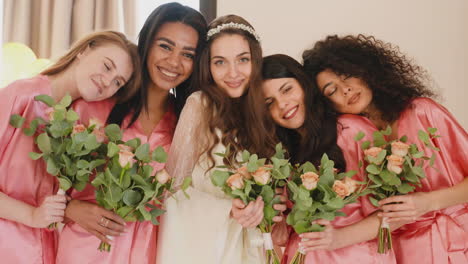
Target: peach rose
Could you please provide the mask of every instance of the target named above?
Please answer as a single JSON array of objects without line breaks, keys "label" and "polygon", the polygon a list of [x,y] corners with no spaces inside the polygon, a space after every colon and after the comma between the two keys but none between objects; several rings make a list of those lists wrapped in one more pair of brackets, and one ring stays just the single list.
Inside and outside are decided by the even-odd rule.
[{"label": "peach rose", "polygon": [[302,181],[303,186],[308,190],[312,190],[316,188],[318,183],[319,177],[316,173],[312,172],[306,172],[300,176]]},{"label": "peach rose", "polygon": [[103,128],[104,125],[103,124],[99,119],[95,118],[90,118],[89,121],[89,126],[95,125],[94,129],[98,129]]},{"label": "peach rose", "polygon": [[118,146],[120,150],[119,153],[119,163],[123,169],[124,168],[127,166],[131,167],[132,166],[134,162],[133,157],[134,159],[134,155],[132,151],[131,147],[121,144],[118,145]]},{"label": "peach rose", "polygon": [[350,187],[344,181],[336,180],[335,180],[332,188],[339,197],[344,198],[347,196],[349,196],[351,193]]},{"label": "peach rose", "polygon": [[106,142],[108,139],[103,128],[99,128],[99,129],[94,128],[93,132],[92,133],[96,136],[97,142],[102,143]]},{"label": "peach rose", "polygon": [[391,143],[391,148],[392,154],[397,155],[401,157],[403,157],[407,155],[409,147],[410,147],[409,145],[405,143],[400,141],[396,141],[396,142]]},{"label": "peach rose", "polygon": [[54,108],[50,107],[49,107],[45,110],[45,114],[46,118],[50,121],[53,121],[54,119]]},{"label": "peach rose", "polygon": [[348,186],[350,193],[354,193],[357,189],[358,188],[358,184],[354,179],[347,177],[346,176],[343,180],[344,183]]},{"label": "peach rose", "polygon": [[158,182],[162,184],[166,184],[170,179],[171,178],[167,171],[165,169],[161,169],[163,170],[158,171],[155,176]]},{"label": "peach rose", "polygon": [[235,173],[228,178],[226,182],[229,187],[233,190],[239,189],[243,189],[244,187],[244,178],[241,174],[237,173]]},{"label": "peach rose", "polygon": [[239,168],[236,170],[236,174],[237,173],[243,176],[244,178],[249,180],[252,179],[252,175],[248,172],[248,170],[246,166],[243,166]]},{"label": "peach rose", "polygon": [[397,155],[393,155],[393,154],[389,156],[388,155],[387,160],[388,160],[387,167],[388,170],[397,174],[400,174],[402,171],[402,166],[404,162],[404,158],[401,157]]},{"label": "peach rose", "polygon": [[86,131],[86,127],[82,124],[77,124],[75,125],[74,125],[73,129],[72,134],[75,134],[80,133]]},{"label": "peach rose", "polygon": [[[380,153],[383,149],[379,147],[373,147],[369,148],[365,150],[364,151],[365,156],[367,157],[371,156],[370,157],[376,158]],[[382,163],[380,162],[377,164],[375,165],[379,165]]]},{"label": "peach rose", "polygon": [[260,185],[264,185],[268,183],[271,177],[270,170],[272,167],[272,165],[264,165],[266,166],[262,166],[255,171],[252,175],[256,183]]}]

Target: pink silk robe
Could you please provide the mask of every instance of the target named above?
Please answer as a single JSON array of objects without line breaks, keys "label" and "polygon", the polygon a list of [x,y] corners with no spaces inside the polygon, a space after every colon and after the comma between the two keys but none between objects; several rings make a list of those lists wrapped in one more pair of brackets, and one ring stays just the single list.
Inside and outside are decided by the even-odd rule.
[{"label": "pink silk robe", "polygon": [[[130,222],[126,224],[126,232],[119,237],[115,237],[111,249],[110,253],[97,251],[101,240],[90,234],[76,223],[70,223],[66,225],[60,235],[56,262],[61,264],[88,263],[111,264],[138,264],[155,263],[158,227],[153,225],[150,221],[143,222]],[[149,143],[152,150],[161,145],[168,153],[176,124],[176,116],[172,109],[166,113],[154,129],[149,139],[144,133],[138,120],[130,127],[125,130],[123,136],[124,141],[139,137],[142,143]],[[114,104],[110,100],[94,103],[88,103],[80,100],[74,106],[75,110],[79,113],[81,120],[87,125],[89,118],[99,118],[104,124]],[[96,203],[94,191],[94,187],[89,184],[82,192],[73,191],[71,195],[73,199],[77,199],[86,201]],[[164,164],[159,164],[155,163],[153,167],[157,170],[163,168]],[[124,128],[131,118],[127,117],[124,122]]]},{"label": "pink silk robe", "polygon": [[[309,264],[320,263],[335,263],[384,264],[389,264],[396,263],[393,251],[391,251],[386,254],[377,254],[377,240],[366,241],[335,250],[319,250],[308,252],[305,259],[305,263]],[[337,142],[342,151],[347,164],[346,171],[353,170],[359,172],[352,178],[359,181],[363,181],[364,169],[359,167],[359,160],[363,160],[363,152],[360,146],[362,143],[354,141],[354,138],[360,130],[366,134],[365,140],[371,139],[375,128],[371,122],[364,118],[356,115],[341,115],[338,121],[338,137]],[[362,197],[355,203],[349,204],[344,207],[342,211],[347,215],[343,217],[338,217],[332,222],[333,228],[339,228],[347,226],[360,221],[376,210],[368,201],[367,197]],[[286,247],[282,261],[283,264],[289,264],[297,250],[300,239],[298,235],[293,231]]]},{"label": "pink silk robe", "polygon": [[[416,191],[428,192],[450,187],[462,182],[468,175],[468,136],[465,130],[445,108],[428,98],[417,98],[412,102],[412,107],[404,111],[398,121],[398,133],[400,137],[406,134],[409,143],[417,143],[419,149],[423,149],[428,157],[436,153],[435,170],[427,166],[425,167],[426,178],[422,180],[422,187]],[[468,264],[468,204],[466,203],[425,214],[415,222],[404,226],[393,233],[393,244],[398,263],[427,263],[442,264],[446,263],[457,264]],[[433,144],[440,149],[440,152],[433,151],[421,144],[417,137],[418,130],[425,130],[430,126],[438,129],[439,138],[432,140]]]},{"label": "pink silk robe", "polygon": [[[27,154],[32,151],[38,152],[34,144],[34,138],[23,134],[22,129],[17,129],[9,125],[10,115],[19,114],[27,119],[26,124],[37,117],[45,117],[46,104],[34,101],[34,96],[42,94],[51,95],[51,87],[49,79],[45,76],[40,75],[29,79],[19,80],[0,90],[0,191],[13,198],[36,207],[40,206],[45,198],[56,193],[58,186],[55,178],[47,173],[43,160],[33,161]],[[56,231],[51,231],[47,229],[32,228],[22,224],[0,218],[0,263],[29,263],[33,264],[46,263],[54,263],[56,248]]]}]

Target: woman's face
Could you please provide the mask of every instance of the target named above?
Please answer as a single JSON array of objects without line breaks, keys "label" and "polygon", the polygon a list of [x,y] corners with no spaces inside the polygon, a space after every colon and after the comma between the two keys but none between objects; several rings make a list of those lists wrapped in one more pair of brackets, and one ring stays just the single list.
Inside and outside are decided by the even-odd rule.
[{"label": "woman's face", "polygon": [[146,66],[150,76],[152,83],[154,87],[168,91],[172,88],[174,88],[189,78],[193,70],[194,58],[199,36],[196,30],[185,24],[178,22],[168,22],[161,26],[154,38],[153,43],[148,54]]},{"label": "woman's face", "polygon": [[305,114],[304,93],[303,89],[299,83],[295,78],[279,78],[277,79],[273,79],[265,80],[262,86],[266,105],[270,113],[272,118],[277,125],[290,129],[298,129],[303,126],[305,118]]},{"label": "woman's face", "polygon": [[113,44],[106,44],[93,48],[87,47],[85,50],[77,55],[76,62],[75,79],[78,92],[80,97],[87,101],[100,101],[111,97],[124,85],[128,82],[133,72],[132,61],[129,54],[125,50],[118,46]]},{"label": "woman's face", "polygon": [[252,68],[250,47],[248,41],[243,36],[236,34],[225,34],[214,40],[210,49],[210,69],[212,77],[216,85],[227,93],[231,98],[237,98],[243,95],[249,82]]},{"label": "woman's face", "polygon": [[319,73],[316,78],[317,84],[323,95],[333,103],[335,110],[340,113],[359,114],[365,112],[371,103],[372,101],[372,92],[365,82],[359,78],[340,75],[338,75],[332,71],[327,69]]}]

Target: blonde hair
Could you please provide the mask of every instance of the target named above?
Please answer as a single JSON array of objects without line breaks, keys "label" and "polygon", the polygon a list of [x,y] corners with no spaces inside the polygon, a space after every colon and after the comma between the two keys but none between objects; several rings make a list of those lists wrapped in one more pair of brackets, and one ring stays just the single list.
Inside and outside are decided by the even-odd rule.
[{"label": "blonde hair", "polygon": [[77,55],[85,51],[88,47],[92,49],[101,46],[112,44],[121,48],[127,52],[131,59],[133,68],[133,73],[128,81],[113,97],[119,103],[124,102],[131,98],[138,90],[141,84],[141,74],[140,76],[141,69],[140,60],[136,45],[127,39],[125,35],[119,32],[113,31],[103,31],[101,32],[96,32],[88,35],[74,43],[70,50],[66,54],[61,57],[51,66],[42,72],[43,75],[56,75],[66,70],[72,63],[76,59]]}]

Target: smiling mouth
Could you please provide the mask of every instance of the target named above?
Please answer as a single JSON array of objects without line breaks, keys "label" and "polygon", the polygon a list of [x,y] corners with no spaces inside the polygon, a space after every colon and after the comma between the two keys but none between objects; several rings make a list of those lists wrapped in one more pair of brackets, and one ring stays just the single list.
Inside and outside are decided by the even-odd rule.
[{"label": "smiling mouth", "polygon": [[360,97],[360,93],[356,93],[348,100],[348,104],[352,104],[356,103],[359,99]]},{"label": "smiling mouth", "polygon": [[287,112],[285,112],[287,113],[283,115],[283,119],[290,119],[294,117],[297,112],[299,106],[296,106],[294,107]]},{"label": "smiling mouth", "polygon": [[176,79],[179,75],[178,73],[170,71],[160,67],[157,67],[158,69],[163,75],[164,76],[170,79]]},{"label": "smiling mouth", "polygon": [[231,88],[236,88],[240,87],[243,82],[243,80],[239,80],[241,81],[225,81],[225,84]]},{"label": "smiling mouth", "polygon": [[94,83],[98,90],[98,93],[101,95],[103,91],[103,89],[101,85],[96,81],[93,79],[92,80],[93,84]]}]

